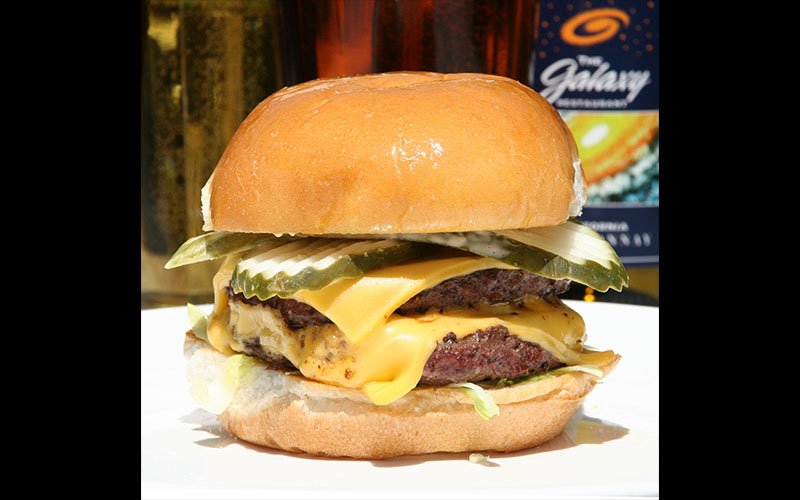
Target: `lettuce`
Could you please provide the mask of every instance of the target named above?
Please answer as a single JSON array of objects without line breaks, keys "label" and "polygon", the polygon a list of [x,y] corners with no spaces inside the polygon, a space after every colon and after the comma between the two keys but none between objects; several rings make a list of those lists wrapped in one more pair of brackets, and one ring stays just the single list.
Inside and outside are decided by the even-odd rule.
[{"label": "lettuce", "polygon": [[470,463],[480,463],[485,462],[487,461],[489,457],[481,454],[479,453],[472,453],[469,455],[469,459]]},{"label": "lettuce", "polygon": [[202,408],[214,414],[220,414],[226,409],[232,400],[236,390],[243,379],[254,365],[258,362],[246,355],[238,354],[227,358],[222,369],[213,380],[209,382],[198,374],[192,381],[189,393]]},{"label": "lettuce", "polygon": [[466,382],[450,384],[448,387],[452,387],[462,389],[472,399],[474,408],[481,417],[488,420],[493,416],[499,414],[499,409],[492,399],[488,392],[476,384]]},{"label": "lettuce", "polygon": [[208,321],[206,316],[201,309],[191,303],[187,303],[187,311],[191,328],[195,336],[203,340],[208,341],[207,334],[207,329]]},{"label": "lettuce", "polygon": [[580,371],[594,375],[598,377],[603,377],[603,371],[598,367],[594,365],[574,365],[572,366],[567,366],[551,370],[541,374],[535,374],[514,379],[501,379],[496,383],[497,387],[503,387],[525,383],[533,382],[557,376],[564,373]]},{"label": "lettuce", "polygon": [[[472,399],[475,409],[482,418],[488,420],[493,416],[499,414],[499,408],[494,402],[489,393],[483,388],[473,383],[466,382],[451,384],[447,387],[460,388]],[[573,365],[551,370],[542,374],[536,374],[509,380],[510,379],[500,379],[494,387],[499,388],[551,378],[566,373],[580,371],[594,375],[598,377],[602,377],[603,373],[601,369],[594,365]]]}]

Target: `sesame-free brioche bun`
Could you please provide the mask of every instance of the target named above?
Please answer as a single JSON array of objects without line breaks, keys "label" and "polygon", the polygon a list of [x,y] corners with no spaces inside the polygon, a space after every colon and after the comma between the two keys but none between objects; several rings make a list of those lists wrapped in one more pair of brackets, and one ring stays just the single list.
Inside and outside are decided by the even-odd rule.
[{"label": "sesame-free brioche bun", "polygon": [[[529,383],[488,390],[500,413],[485,421],[475,410],[471,400],[461,389],[446,387],[419,387],[393,403],[383,406],[374,405],[362,391],[324,384],[305,378],[297,372],[285,372],[258,365],[248,373],[236,391],[230,404],[219,416],[220,424],[231,434],[245,441],[272,448],[315,455],[375,459],[440,452],[497,451],[506,452],[529,448],[551,440],[562,432],[584,398],[599,380],[596,376],[582,372],[571,372]],[[227,357],[188,331],[185,339],[184,354],[188,361],[188,376],[212,377],[220,371]],[[619,354],[601,368],[605,376],[612,372],[620,359]]]},{"label": "sesame-free brioche bun", "polygon": [[585,201],[584,178],[573,137],[552,104],[531,89],[509,78],[479,74],[445,74],[418,72],[389,73],[316,80],[280,90],[254,108],[235,133],[203,190],[204,230],[269,233],[340,234],[369,233],[412,233],[509,229],[556,225],[577,214]]}]

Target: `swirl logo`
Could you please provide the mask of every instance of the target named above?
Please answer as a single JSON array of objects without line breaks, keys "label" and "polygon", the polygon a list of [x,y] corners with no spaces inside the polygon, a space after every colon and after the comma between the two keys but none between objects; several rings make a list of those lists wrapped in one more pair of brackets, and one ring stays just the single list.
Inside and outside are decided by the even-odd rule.
[{"label": "swirl logo", "polygon": [[580,13],[570,19],[562,25],[560,33],[563,40],[571,45],[584,46],[593,45],[611,39],[623,26],[627,27],[630,22],[629,16],[623,11],[612,8],[605,8],[586,11]]}]

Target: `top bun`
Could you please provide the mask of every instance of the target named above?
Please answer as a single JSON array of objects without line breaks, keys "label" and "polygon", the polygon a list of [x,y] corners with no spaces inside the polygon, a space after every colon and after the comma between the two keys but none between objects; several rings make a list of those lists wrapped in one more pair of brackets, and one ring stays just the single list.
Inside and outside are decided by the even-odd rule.
[{"label": "top bun", "polygon": [[479,74],[444,74],[420,72],[389,73],[316,80],[280,90],[263,101],[242,121],[203,190],[204,229],[243,232],[320,234],[389,233],[495,230],[556,225],[579,213],[585,199],[583,173],[573,137],[552,104],[531,89],[509,78]]}]

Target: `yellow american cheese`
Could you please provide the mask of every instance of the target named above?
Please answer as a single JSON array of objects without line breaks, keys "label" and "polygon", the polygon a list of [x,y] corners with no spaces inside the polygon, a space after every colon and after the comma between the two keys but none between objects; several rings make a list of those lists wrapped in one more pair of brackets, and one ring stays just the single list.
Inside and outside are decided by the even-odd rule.
[{"label": "yellow american cheese", "polygon": [[208,339],[212,346],[223,354],[234,354],[232,334],[228,325],[229,312],[227,294],[224,289],[230,281],[231,276],[236,264],[243,253],[244,252],[230,255],[225,259],[222,265],[213,278],[214,298],[214,308],[209,318],[207,333]]},{"label": "yellow american cheese", "polygon": [[388,319],[395,310],[418,293],[452,277],[464,275],[480,270],[499,267],[513,269],[513,267],[491,258],[472,256],[458,256],[449,258],[427,259],[378,269],[358,278],[341,280],[317,291],[303,290],[296,294],[295,298],[307,303],[325,315],[344,332],[349,341],[358,342]]}]

